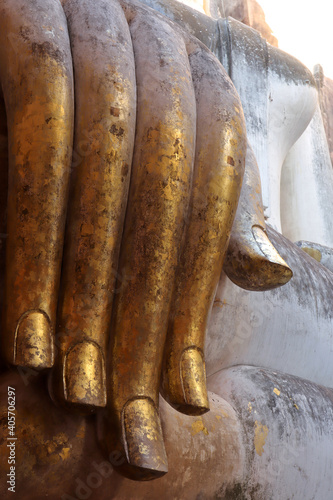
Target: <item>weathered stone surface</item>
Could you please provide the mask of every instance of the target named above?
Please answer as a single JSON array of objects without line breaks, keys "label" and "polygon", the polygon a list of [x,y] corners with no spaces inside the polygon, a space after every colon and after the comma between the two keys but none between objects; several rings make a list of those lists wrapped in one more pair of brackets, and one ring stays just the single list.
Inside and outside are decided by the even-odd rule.
[{"label": "weathered stone surface", "polygon": [[[156,481],[135,482],[120,476],[111,468],[122,460],[117,452],[103,453],[97,443],[94,418],[74,416],[56,408],[50,400],[43,380],[25,372],[25,381],[16,373],[12,372],[2,376],[0,383],[0,413],[3,417],[0,423],[0,443],[6,443],[8,434],[7,421],[7,385],[15,387],[17,404],[16,421],[17,444],[16,449],[16,495],[7,490],[6,480],[0,481],[0,497],[6,500],[16,496],[21,500],[41,500],[45,498],[52,500],[76,500],[80,499],[101,500],[164,500],[223,499],[225,491],[241,481],[245,474],[243,465],[245,454],[241,426],[236,413],[230,404],[217,395],[210,394],[211,411],[201,417],[191,417],[179,413],[161,399],[160,408],[162,424],[169,464],[169,473]],[[4,444],[1,448],[0,461],[0,471],[8,471],[8,449]]]},{"label": "weathered stone surface", "polygon": [[212,9],[214,5],[221,17],[232,17],[244,23],[245,24],[250,25],[249,6],[248,0],[211,0],[210,4]]},{"label": "weathered stone surface", "polygon": [[317,261],[319,262],[333,272],[333,248],[325,246],[315,243],[308,241],[299,241],[295,243],[296,245]]},{"label": "weathered stone surface", "polygon": [[290,149],[307,127],[313,116],[318,98],[315,82],[310,70],[295,58],[281,50],[268,44],[257,31],[248,27],[236,20],[230,18],[218,21],[221,33],[221,62],[228,72],[240,96],[245,116],[248,140],[252,147],[259,167],[261,180],[263,203],[267,222],[281,232],[280,209],[280,182],[282,165]]},{"label": "weathered stone surface", "polygon": [[[18,427],[20,434],[19,470],[20,478],[19,499],[44,498],[66,500],[76,498],[133,500],[139,498],[169,500],[245,499],[264,500],[330,498],[333,461],[332,429],[333,400],[332,391],[318,386],[310,381],[272,371],[278,369],[329,385],[332,380],[331,360],[332,356],[332,274],[275,232],[270,230],[269,235],[294,271],[294,278],[286,288],[255,294],[231,286],[222,278],[212,318],[208,355],[209,385],[221,396],[211,395],[211,412],[201,418],[179,415],[162,400],[161,405],[162,420],[170,466],[169,475],[152,483],[137,484],[116,475],[105,461],[105,457],[97,447],[93,419],[71,418],[54,407],[47,397],[44,385],[31,382],[27,388],[20,378],[2,378],[2,400],[6,404],[6,391],[9,383],[18,388]],[[216,370],[239,363],[250,363],[268,367],[265,369],[244,366],[228,369],[216,374]],[[38,414],[37,426],[29,425],[29,416]],[[1,457],[5,468],[6,454]],[[12,497],[4,491],[3,498]],[[6,415],[4,406],[0,414]]]},{"label": "weathered stone surface", "polygon": [[319,101],[328,144],[330,154],[330,158],[333,166],[333,80],[325,76],[323,72],[323,68],[319,65],[316,65],[314,69],[314,74],[316,81],[319,93]]},{"label": "weathered stone surface", "polygon": [[266,292],[248,292],[237,287],[226,276],[222,275],[210,318],[206,342],[206,367],[208,376],[224,368],[241,364],[266,367],[270,369],[283,371],[326,386],[332,386],[333,375],[332,356],[333,334],[333,294],[332,287],[333,275],[330,271],[288,240],[268,227],[268,235],[274,245],[293,271],[293,277],[285,286]]},{"label": "weathered stone surface", "polygon": [[[137,483],[117,475],[111,467],[119,458],[115,454],[105,455],[97,446],[93,419],[67,415],[55,407],[48,398],[42,380],[30,376],[27,387],[18,375],[3,376],[0,384],[1,414],[5,414],[7,385],[15,385],[17,400],[17,456],[16,469],[17,479],[16,496],[22,500],[43,500],[71,500],[80,499],[103,500],[195,500],[268,500],[294,499],[307,500],[330,498],[331,472],[333,465],[333,395],[331,390],[302,379],[279,372],[250,366],[237,366],[219,372],[208,378],[210,400],[211,411],[201,417],[189,417],[178,413],[162,400],[160,407],[163,429],[169,461],[169,474],[155,481]],[[5,500],[13,497],[2,480],[0,487],[1,498]],[[7,470],[7,451],[0,456],[0,470]],[[4,417],[0,429],[0,439],[6,440],[7,430]]]},{"label": "weathered stone surface", "polygon": [[209,0],[204,3],[204,8],[207,14],[215,18],[222,17],[222,18],[231,17],[259,31],[264,38],[272,45],[276,47],[278,46],[278,41],[272,33],[272,31],[265,19],[265,15],[263,10],[259,3],[255,0]]},{"label": "weathered stone surface", "polygon": [[238,366],[219,372],[208,379],[208,385],[210,389],[220,393],[234,408],[243,428],[243,438],[246,451],[244,471],[245,475],[224,498],[228,500],[232,499],[273,500],[319,500],[331,498],[331,472],[333,465],[332,435],[333,431],[333,391],[309,382],[303,379],[278,372],[250,366]]},{"label": "weathered stone surface", "polygon": [[249,21],[249,25],[260,32],[263,37],[273,46],[278,47],[278,42],[277,38],[273,35],[270,27],[266,21],[264,12],[262,8],[259,3],[255,0],[248,0]]},{"label": "weathered stone surface", "polygon": [[281,179],[281,208],[280,212],[282,233],[292,241],[307,240],[324,246],[333,247],[333,220],[328,214],[333,213],[333,171],[321,111],[318,103],[312,120],[302,135],[290,150],[282,166]]},{"label": "weathered stone surface", "polygon": [[219,34],[216,22],[215,20],[190,6],[185,6],[177,0],[142,0],[142,3],[152,8],[161,14],[180,25],[183,28],[196,37],[202,42],[216,55],[219,53]]}]

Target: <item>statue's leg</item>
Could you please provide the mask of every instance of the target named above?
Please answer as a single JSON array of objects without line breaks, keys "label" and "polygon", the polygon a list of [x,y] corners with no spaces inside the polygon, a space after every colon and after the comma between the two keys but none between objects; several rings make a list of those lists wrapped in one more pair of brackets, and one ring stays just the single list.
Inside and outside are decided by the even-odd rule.
[{"label": "statue's leg", "polygon": [[256,160],[251,147],[248,143],[247,149],[245,174],[240,198],[224,264],[224,270],[229,278],[236,284],[245,289],[257,291],[262,291],[272,289],[287,283],[292,278],[292,271],[279,254],[267,236],[266,227],[262,203],[260,175]]},{"label": "statue's leg", "polygon": [[245,163],[246,141],[243,113],[235,90],[223,68],[213,55],[198,45],[190,52],[189,57],[197,102],[197,133],[193,188],[190,209],[190,214],[181,261],[178,269],[165,352],[162,388],[164,396],[170,404],[181,411],[193,415],[198,415],[208,411],[209,407],[205,382],[204,343],[207,321],[218,283],[240,194]]},{"label": "statue's leg", "polygon": [[53,365],[53,337],[61,263],[62,249],[72,148],[73,124],[73,86],[72,63],[65,15],[58,0],[37,0],[30,2],[23,0],[3,0],[1,4],[0,27],[0,71],[7,116],[9,149],[8,226],[4,326],[2,339],[5,357],[9,363],[43,369]]},{"label": "statue's leg", "polygon": [[109,0],[68,0],[63,3],[68,22],[75,74],[75,127],[73,164],[62,277],[59,302],[57,340],[59,351],[53,376],[53,395],[58,399],[77,405],[95,407],[106,405],[106,348],[110,330],[111,313],[114,294],[120,244],[127,201],[133,151],[136,113],[136,90],[134,58],[129,28],[122,9],[117,1]]},{"label": "statue's leg", "polygon": [[179,253],[189,202],[195,144],[195,99],[191,73],[184,41],[170,25],[152,11],[129,4],[124,6],[130,28],[136,61],[137,99],[137,125],[130,191],[120,257],[119,274],[129,276],[129,281],[119,281],[119,292],[116,296],[109,362],[108,392],[109,422],[106,432],[106,439],[110,452],[118,450],[126,455],[126,459],[121,468],[122,473],[136,479],[151,479],[167,473],[167,463],[158,411],[160,377],[164,345],[171,299]]}]

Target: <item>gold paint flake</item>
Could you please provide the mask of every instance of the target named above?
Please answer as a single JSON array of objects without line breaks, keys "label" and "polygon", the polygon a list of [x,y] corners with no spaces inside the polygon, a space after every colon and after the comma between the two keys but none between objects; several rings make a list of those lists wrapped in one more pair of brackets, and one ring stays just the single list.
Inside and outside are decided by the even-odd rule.
[{"label": "gold paint flake", "polygon": [[225,411],[224,410],[220,410],[221,414],[222,415],[217,415],[215,416],[217,420],[221,420],[223,418],[229,418],[229,414]]},{"label": "gold paint flake", "polygon": [[255,421],[255,431],[254,444],[256,451],[256,452],[260,457],[264,451],[264,447],[268,433],[268,428],[266,425],[262,425],[261,422]]},{"label": "gold paint flake", "polygon": [[205,426],[202,420],[196,420],[192,425],[192,434],[193,436],[199,433],[199,432],[203,432],[206,435],[210,434],[209,433],[208,429]]},{"label": "gold paint flake", "polygon": [[66,460],[68,457],[70,453],[70,448],[63,448],[61,452],[59,454],[62,460]]},{"label": "gold paint flake", "polygon": [[319,250],[309,247],[302,247],[302,250],[312,257],[313,258],[319,262],[321,262],[322,256],[321,252]]}]

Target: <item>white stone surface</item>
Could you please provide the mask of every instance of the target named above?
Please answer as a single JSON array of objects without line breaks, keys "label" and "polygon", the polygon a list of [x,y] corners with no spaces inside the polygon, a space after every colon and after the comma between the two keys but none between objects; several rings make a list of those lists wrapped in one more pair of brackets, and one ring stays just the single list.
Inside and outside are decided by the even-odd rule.
[{"label": "white stone surface", "polygon": [[[208,379],[209,389],[219,394],[230,403],[237,413],[243,428],[242,434],[245,453],[244,475],[237,487],[222,499],[236,498],[262,500],[328,500],[332,498],[333,436],[333,391],[325,389],[308,381],[270,370],[259,369],[251,366],[239,366],[222,371]],[[243,496],[232,496],[231,493],[241,493]]]},{"label": "white stone surface", "polygon": [[[262,184],[263,200],[267,222],[281,233],[280,209],[281,205],[281,173],[283,164],[289,151],[307,127],[313,116],[318,98],[316,89],[310,72],[306,67],[278,49],[269,46],[268,82],[268,95],[267,146],[267,158],[259,164]],[[290,78],[287,71],[292,71],[294,65],[298,73]]]},{"label": "white stone surface", "polygon": [[280,207],[280,186],[282,165],[289,151],[293,145],[302,134],[311,120],[317,104],[317,92],[312,74],[301,62],[277,48],[270,46],[261,36],[258,32],[229,17],[229,19],[220,22],[222,29],[222,63],[227,70],[240,96],[244,111],[249,142],[253,148],[259,167],[261,179],[263,203],[267,222],[277,230],[281,232]]},{"label": "white stone surface", "polygon": [[333,248],[333,198],[333,171],[319,104],[317,104],[316,112],[310,124],[288,154],[283,166],[281,184],[281,213],[282,233],[292,241],[306,240]]},{"label": "white stone surface", "polygon": [[333,387],[333,286],[333,273],[320,264],[302,250],[270,230],[269,235],[274,244],[293,271],[294,275],[290,282],[282,287],[266,292],[249,292],[234,285],[226,276],[222,274],[209,323],[205,349],[208,376],[222,369],[237,365],[249,365],[268,368],[298,376],[329,387]]}]

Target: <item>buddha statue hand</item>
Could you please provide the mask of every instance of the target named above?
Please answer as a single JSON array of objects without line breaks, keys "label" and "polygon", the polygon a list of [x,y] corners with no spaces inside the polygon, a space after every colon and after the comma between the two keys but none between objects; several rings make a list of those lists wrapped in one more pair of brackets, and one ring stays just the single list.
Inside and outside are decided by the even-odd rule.
[{"label": "buddha statue hand", "polygon": [[159,387],[170,405],[188,415],[200,415],[209,409],[205,382],[204,341],[207,320],[223,264],[241,190],[246,150],[244,118],[238,95],[220,63],[199,41],[154,11],[138,3],[113,0],[35,0],[4,0],[1,7],[0,74],[7,119],[9,175],[5,299],[2,344],[7,363],[41,370],[52,368],[49,386],[53,400],[84,414],[108,406],[103,433],[108,448],[122,453],[125,459],[118,470],[129,477],[144,480],[162,476],[168,470],[158,409]]}]

